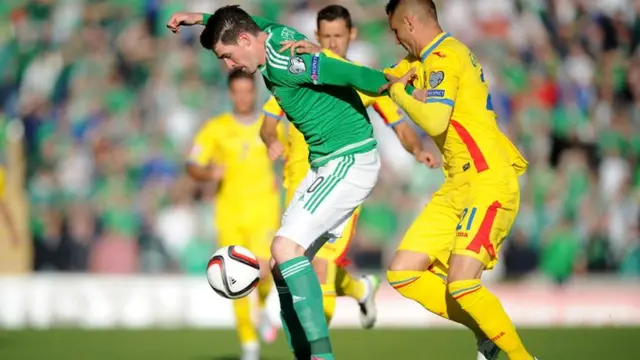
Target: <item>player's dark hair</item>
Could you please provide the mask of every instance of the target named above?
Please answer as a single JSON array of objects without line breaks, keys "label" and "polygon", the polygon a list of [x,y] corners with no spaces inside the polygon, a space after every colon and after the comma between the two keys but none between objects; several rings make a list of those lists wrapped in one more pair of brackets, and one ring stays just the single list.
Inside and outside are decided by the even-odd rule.
[{"label": "player's dark hair", "polygon": [[247,79],[255,83],[255,79],[254,75],[246,72],[241,69],[234,69],[229,72],[227,83],[229,88],[233,82],[240,79]]},{"label": "player's dark hair", "polygon": [[248,33],[252,35],[257,36],[260,31],[258,26],[248,13],[241,9],[239,5],[230,5],[218,9],[208,20],[203,31],[200,36],[200,43],[205,49],[212,50],[216,43],[221,42],[226,45],[238,43],[238,36],[242,33]]},{"label": "player's dark hair", "polygon": [[[414,3],[426,8],[427,12],[431,15],[433,19],[438,20],[436,6],[433,0],[409,0]],[[408,0],[389,0],[385,8],[387,16],[390,16],[394,14],[397,9],[399,5]]]},{"label": "player's dark hair", "polygon": [[340,5],[329,5],[320,10],[317,15],[317,29],[319,29],[321,21],[334,21],[340,19],[344,20],[349,30],[352,30],[353,25],[350,13],[347,8]]}]

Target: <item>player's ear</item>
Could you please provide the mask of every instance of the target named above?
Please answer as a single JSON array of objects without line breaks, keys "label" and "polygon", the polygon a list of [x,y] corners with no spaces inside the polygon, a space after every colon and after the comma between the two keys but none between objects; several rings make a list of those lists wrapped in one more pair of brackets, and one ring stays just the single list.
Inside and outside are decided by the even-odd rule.
[{"label": "player's ear", "polygon": [[358,28],[356,27],[352,27],[350,31],[350,40],[353,41],[357,38],[358,30]]},{"label": "player's ear", "polygon": [[404,16],[403,19],[404,24],[407,26],[407,30],[410,32],[413,32],[415,27],[414,26],[414,22],[412,17],[408,16]]},{"label": "player's ear", "polygon": [[246,33],[242,32],[244,33],[240,33],[238,37],[238,45],[248,47],[251,43],[251,39],[248,33]]},{"label": "player's ear", "polygon": [[315,34],[315,38],[318,43],[320,42],[320,37],[318,32],[317,30],[313,33]]}]

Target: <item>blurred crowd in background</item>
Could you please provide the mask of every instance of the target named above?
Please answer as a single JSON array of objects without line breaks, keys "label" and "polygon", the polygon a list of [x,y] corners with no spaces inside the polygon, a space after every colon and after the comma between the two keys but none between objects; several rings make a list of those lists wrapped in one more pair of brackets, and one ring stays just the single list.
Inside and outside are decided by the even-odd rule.
[{"label": "blurred crowd in background", "polygon": [[[172,11],[210,12],[229,3],[218,0],[20,0],[0,2],[0,139],[11,122],[21,123],[24,129],[25,186],[29,205],[29,227],[34,249],[34,269],[41,271],[88,271],[108,273],[201,273],[216,244],[216,232],[212,225],[215,191],[185,178],[184,161],[195,131],[206,120],[229,109],[224,65],[198,45],[199,28],[185,29],[175,36],[164,27]],[[622,276],[640,276],[640,172],[637,166],[640,155],[640,4],[630,0],[581,1],[577,0],[436,0],[443,28],[471,46],[480,60],[489,82],[500,125],[530,161],[530,169],[522,179],[522,203],[516,225],[502,250],[501,273],[512,279],[538,273],[560,283],[583,273],[616,273]],[[378,117],[371,114],[383,152],[384,170],[374,193],[364,206],[351,254],[357,268],[382,269],[405,230],[442,181],[442,173],[413,163]],[[360,33],[348,57],[373,67],[388,67],[404,55],[388,30],[383,0],[350,0],[339,2],[350,9]],[[313,39],[316,12],[332,2],[324,0],[265,0],[240,2],[249,11],[293,26]],[[260,100],[266,100],[267,92],[261,87]]]}]

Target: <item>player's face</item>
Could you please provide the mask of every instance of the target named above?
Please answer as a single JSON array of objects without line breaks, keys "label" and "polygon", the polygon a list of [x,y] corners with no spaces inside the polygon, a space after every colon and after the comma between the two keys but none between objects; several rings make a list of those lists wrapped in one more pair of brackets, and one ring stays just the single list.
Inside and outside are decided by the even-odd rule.
[{"label": "player's face", "polygon": [[389,25],[394,34],[396,38],[396,42],[402,46],[410,55],[419,56],[415,53],[421,49],[416,50],[415,42],[413,39],[413,29],[411,21],[408,17],[403,14],[403,11],[396,11],[393,15],[389,16]]},{"label": "player's face", "polygon": [[229,95],[233,105],[234,111],[239,114],[248,114],[253,112],[255,108],[256,98],[256,90],[254,81],[244,78],[240,78],[231,82],[229,89]]},{"label": "player's face", "polygon": [[356,29],[354,28],[349,29],[347,22],[343,19],[337,19],[332,21],[322,20],[319,25],[316,35],[321,47],[328,49],[340,56],[344,58],[346,55],[350,42],[356,38]]},{"label": "player's face", "polygon": [[255,42],[255,37],[252,37],[248,34],[244,33],[240,35],[236,44],[223,44],[220,40],[214,47],[215,55],[226,63],[224,64],[230,69],[241,69],[246,72],[252,74],[256,72],[258,67],[258,63],[256,59],[254,46]]}]

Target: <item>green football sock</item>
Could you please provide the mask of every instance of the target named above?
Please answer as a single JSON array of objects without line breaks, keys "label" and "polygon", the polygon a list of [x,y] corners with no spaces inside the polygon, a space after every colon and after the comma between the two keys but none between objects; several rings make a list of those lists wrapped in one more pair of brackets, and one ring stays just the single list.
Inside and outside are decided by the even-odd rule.
[{"label": "green football sock", "polygon": [[316,356],[320,359],[331,360],[333,358],[329,335],[328,327],[324,313],[322,298],[322,292],[319,281],[308,259],[304,256],[295,258],[280,264],[280,271],[290,291],[293,305],[296,314],[303,329],[311,349],[311,354]]},{"label": "green football sock", "polygon": [[280,315],[282,323],[282,328],[290,348],[297,359],[308,359],[311,355],[309,343],[306,338],[306,336],[294,309],[293,304],[292,297],[285,281],[274,277],[274,282],[275,282],[279,298],[281,310]]}]

